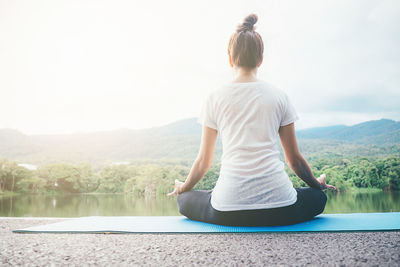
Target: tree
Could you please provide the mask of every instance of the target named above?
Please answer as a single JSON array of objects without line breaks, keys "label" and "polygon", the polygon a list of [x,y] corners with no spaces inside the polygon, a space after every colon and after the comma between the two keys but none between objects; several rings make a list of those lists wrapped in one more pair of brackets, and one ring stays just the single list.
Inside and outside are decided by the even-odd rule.
[{"label": "tree", "polygon": [[100,177],[100,185],[98,189],[99,192],[112,193],[123,193],[125,188],[125,183],[131,178],[135,177],[137,173],[137,166],[121,165],[113,165],[103,168],[99,175]]},{"label": "tree", "polygon": [[1,191],[8,191],[15,192],[19,190],[18,183],[21,179],[26,179],[32,176],[32,171],[20,166],[15,162],[11,161],[3,160],[0,163],[0,187]]}]

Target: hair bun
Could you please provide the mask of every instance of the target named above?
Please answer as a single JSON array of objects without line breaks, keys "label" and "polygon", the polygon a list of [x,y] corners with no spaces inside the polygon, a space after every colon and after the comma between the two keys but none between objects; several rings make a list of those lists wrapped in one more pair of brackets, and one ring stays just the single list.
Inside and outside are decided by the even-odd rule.
[{"label": "hair bun", "polygon": [[237,30],[237,32],[253,31],[254,29],[254,25],[258,20],[258,16],[255,14],[250,14],[244,19],[243,23],[238,25]]}]

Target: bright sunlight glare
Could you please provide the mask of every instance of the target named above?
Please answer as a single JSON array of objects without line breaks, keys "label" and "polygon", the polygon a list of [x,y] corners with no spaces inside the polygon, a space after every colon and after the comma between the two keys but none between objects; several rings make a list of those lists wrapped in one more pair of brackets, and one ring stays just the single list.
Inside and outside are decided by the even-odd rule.
[{"label": "bright sunlight glare", "polygon": [[203,101],[208,94],[233,78],[227,56],[228,38],[245,16],[254,12],[260,17],[256,25],[265,42],[264,62],[259,71],[259,78],[268,81],[285,90],[295,105],[300,116],[299,128],[337,124],[351,124],[367,120],[385,118],[399,120],[400,78],[400,1],[316,1],[172,1],[76,0],[70,1],[52,0],[20,1],[0,1],[0,128],[13,128],[28,134],[41,134],[85,132],[123,128],[144,128],[158,126],[181,119],[198,116]]}]

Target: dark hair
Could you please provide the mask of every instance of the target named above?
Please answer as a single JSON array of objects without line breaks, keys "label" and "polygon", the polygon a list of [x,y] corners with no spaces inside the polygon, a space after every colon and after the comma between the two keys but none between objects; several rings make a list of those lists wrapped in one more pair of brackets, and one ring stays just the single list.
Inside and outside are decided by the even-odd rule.
[{"label": "dark hair", "polygon": [[257,15],[251,14],[244,19],[243,23],[238,25],[235,33],[231,35],[229,42],[228,49],[228,54],[231,56],[232,62],[234,65],[248,69],[252,69],[258,66],[263,58],[264,45],[261,36],[254,29],[254,25],[258,19]]}]

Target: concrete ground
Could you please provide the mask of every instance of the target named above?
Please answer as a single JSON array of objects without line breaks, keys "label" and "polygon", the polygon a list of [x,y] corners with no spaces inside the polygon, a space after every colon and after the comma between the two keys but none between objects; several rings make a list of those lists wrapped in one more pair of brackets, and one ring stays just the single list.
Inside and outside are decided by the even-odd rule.
[{"label": "concrete ground", "polygon": [[27,266],[60,265],[84,266],[89,265],[112,266],[129,266],[133,265],[148,266],[191,266],[195,265],[212,266],[267,266],[271,265],[354,266],[400,266],[400,232],[369,232],[335,233],[263,234],[254,233],[250,234],[123,234],[16,234],[10,231],[14,229],[56,222],[63,219],[25,218],[4,218],[0,219],[0,266],[23,265]]}]

